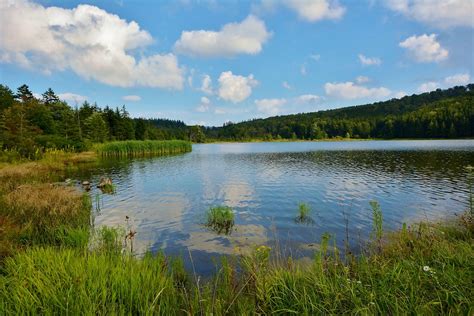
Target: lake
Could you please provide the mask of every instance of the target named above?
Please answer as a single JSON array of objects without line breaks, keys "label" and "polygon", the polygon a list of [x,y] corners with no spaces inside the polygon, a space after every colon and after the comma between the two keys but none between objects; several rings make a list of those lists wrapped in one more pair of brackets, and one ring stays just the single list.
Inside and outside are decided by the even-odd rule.
[{"label": "lake", "polygon": [[[468,191],[465,166],[474,164],[474,140],[424,140],[420,141],[367,141],[195,144],[191,153],[176,156],[141,159],[104,160],[97,169],[75,176],[96,184],[101,176],[109,176],[117,187],[114,195],[101,194],[96,188],[91,193],[93,201],[98,199],[100,208],[95,212],[94,225],[119,226],[136,229],[135,250],[138,255],[148,250],[156,252],[162,250],[169,255],[184,255],[188,268],[190,252],[197,272],[206,275],[215,269],[212,259],[220,255],[245,253],[259,245],[266,245],[296,257],[310,256],[316,249],[323,233],[328,232],[334,237],[338,246],[343,247],[347,224],[351,248],[355,253],[371,232],[371,213],[369,201],[377,200],[382,208],[385,230],[399,229],[403,223],[413,224],[421,220],[437,220],[464,211],[468,206]],[[220,205],[232,207],[236,215],[235,228],[229,236],[216,234],[202,225],[208,207]],[[295,221],[299,203],[306,203],[311,209],[311,222],[300,223]]]}]

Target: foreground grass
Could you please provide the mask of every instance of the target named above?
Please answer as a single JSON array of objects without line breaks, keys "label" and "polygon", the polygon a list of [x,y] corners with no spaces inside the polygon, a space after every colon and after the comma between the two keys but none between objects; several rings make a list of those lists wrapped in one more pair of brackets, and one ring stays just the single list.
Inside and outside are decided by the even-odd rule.
[{"label": "foreground grass", "polygon": [[100,314],[216,314],[335,314],[470,314],[474,312],[473,298],[474,264],[472,260],[474,253],[473,229],[457,221],[449,224],[422,224],[386,236],[382,248],[370,247],[371,252],[358,258],[349,257],[343,262],[336,253],[328,251],[330,241],[325,238],[310,264],[297,264],[290,259],[272,260],[270,247],[260,246],[250,255],[236,258],[231,262],[224,261],[212,279],[204,283],[186,274],[179,263],[161,255],[147,255],[142,260],[107,248],[92,249],[77,247],[33,247],[6,260],[0,278],[0,314],[30,313],[55,314],[71,313]]},{"label": "foreground grass", "polygon": [[150,140],[148,141],[121,141],[105,143],[97,146],[96,149],[99,155],[106,156],[135,156],[164,155],[176,154],[188,152],[192,151],[192,146],[190,142],[180,140],[162,141],[154,141]]}]

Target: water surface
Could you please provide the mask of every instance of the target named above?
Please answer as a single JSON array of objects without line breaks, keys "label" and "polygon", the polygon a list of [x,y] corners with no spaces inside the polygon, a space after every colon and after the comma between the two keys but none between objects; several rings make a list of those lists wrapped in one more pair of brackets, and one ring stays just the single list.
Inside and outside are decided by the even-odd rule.
[{"label": "water surface", "polygon": [[[307,256],[313,253],[324,231],[331,233],[340,247],[344,243],[346,222],[349,228],[349,241],[355,252],[360,242],[366,239],[371,229],[371,213],[368,201],[377,200],[382,207],[385,229],[397,229],[405,222],[410,224],[423,219],[434,220],[462,212],[468,205],[465,166],[474,164],[474,140],[451,140],[447,141],[383,141],[207,144],[194,145],[191,153],[177,156],[142,159],[104,161],[99,168],[78,177],[96,183],[101,176],[110,176],[116,186],[116,195],[101,195],[100,211],[95,214],[95,225],[132,226],[137,230],[135,248],[138,254],[148,250],[157,251],[162,250],[168,254],[184,254],[187,259],[191,252],[197,272],[205,274],[215,269],[210,258],[221,255],[245,252],[257,245],[267,245],[295,256]],[[236,226],[230,236],[218,235],[203,226],[205,210],[214,205],[228,205],[236,212]],[[299,204],[303,202],[311,206],[313,223],[299,223],[295,221]],[[91,194],[93,199],[99,192],[94,190]]]}]

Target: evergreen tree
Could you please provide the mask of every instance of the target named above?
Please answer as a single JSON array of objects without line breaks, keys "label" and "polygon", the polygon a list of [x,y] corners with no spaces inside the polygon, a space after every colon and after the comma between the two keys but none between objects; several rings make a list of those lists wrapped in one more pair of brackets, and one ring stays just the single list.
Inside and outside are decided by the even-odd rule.
[{"label": "evergreen tree", "polygon": [[43,100],[42,100],[44,104],[48,105],[54,103],[56,103],[60,101],[59,97],[57,96],[51,88],[48,88],[47,91],[46,91],[42,94]]},{"label": "evergreen tree", "polygon": [[34,98],[33,94],[29,88],[26,84],[24,84],[18,88],[17,91],[15,98],[24,103],[34,99]]}]

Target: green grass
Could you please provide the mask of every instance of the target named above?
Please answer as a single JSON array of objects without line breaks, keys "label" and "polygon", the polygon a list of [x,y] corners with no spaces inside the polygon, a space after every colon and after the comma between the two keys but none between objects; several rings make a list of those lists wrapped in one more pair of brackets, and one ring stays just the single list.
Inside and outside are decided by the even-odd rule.
[{"label": "green grass", "polygon": [[[224,259],[211,280],[203,281],[185,273],[181,261],[160,255],[146,255],[142,260],[113,250],[120,237],[109,231],[105,233],[106,245],[90,249],[34,246],[7,259],[2,267],[0,280],[0,314],[148,314],[233,314],[344,314],[445,314],[468,315],[474,312],[473,296],[474,247],[473,228],[456,221],[448,224],[422,224],[384,236],[383,248],[357,258],[351,257],[344,261],[334,252],[329,252],[326,247],[315,253],[313,261],[304,265],[289,258],[274,261],[270,247],[260,246],[247,256]],[[331,243],[330,236],[324,235],[322,243]]]},{"label": "green grass", "polygon": [[314,221],[311,216],[311,209],[309,205],[305,203],[300,203],[298,206],[298,214],[295,219],[296,222],[299,223],[310,224],[314,223]]},{"label": "green grass", "polygon": [[133,156],[137,157],[148,156],[157,156],[175,154],[189,152],[192,150],[192,146],[190,142],[180,140],[158,141],[146,140],[148,141],[118,141],[105,143],[103,144],[97,145],[96,150],[99,155],[107,157],[122,157]]},{"label": "green grass", "polygon": [[223,206],[218,206],[216,207],[211,207],[207,212],[206,226],[218,233],[222,233],[229,234],[234,226],[234,213],[231,207]]}]

